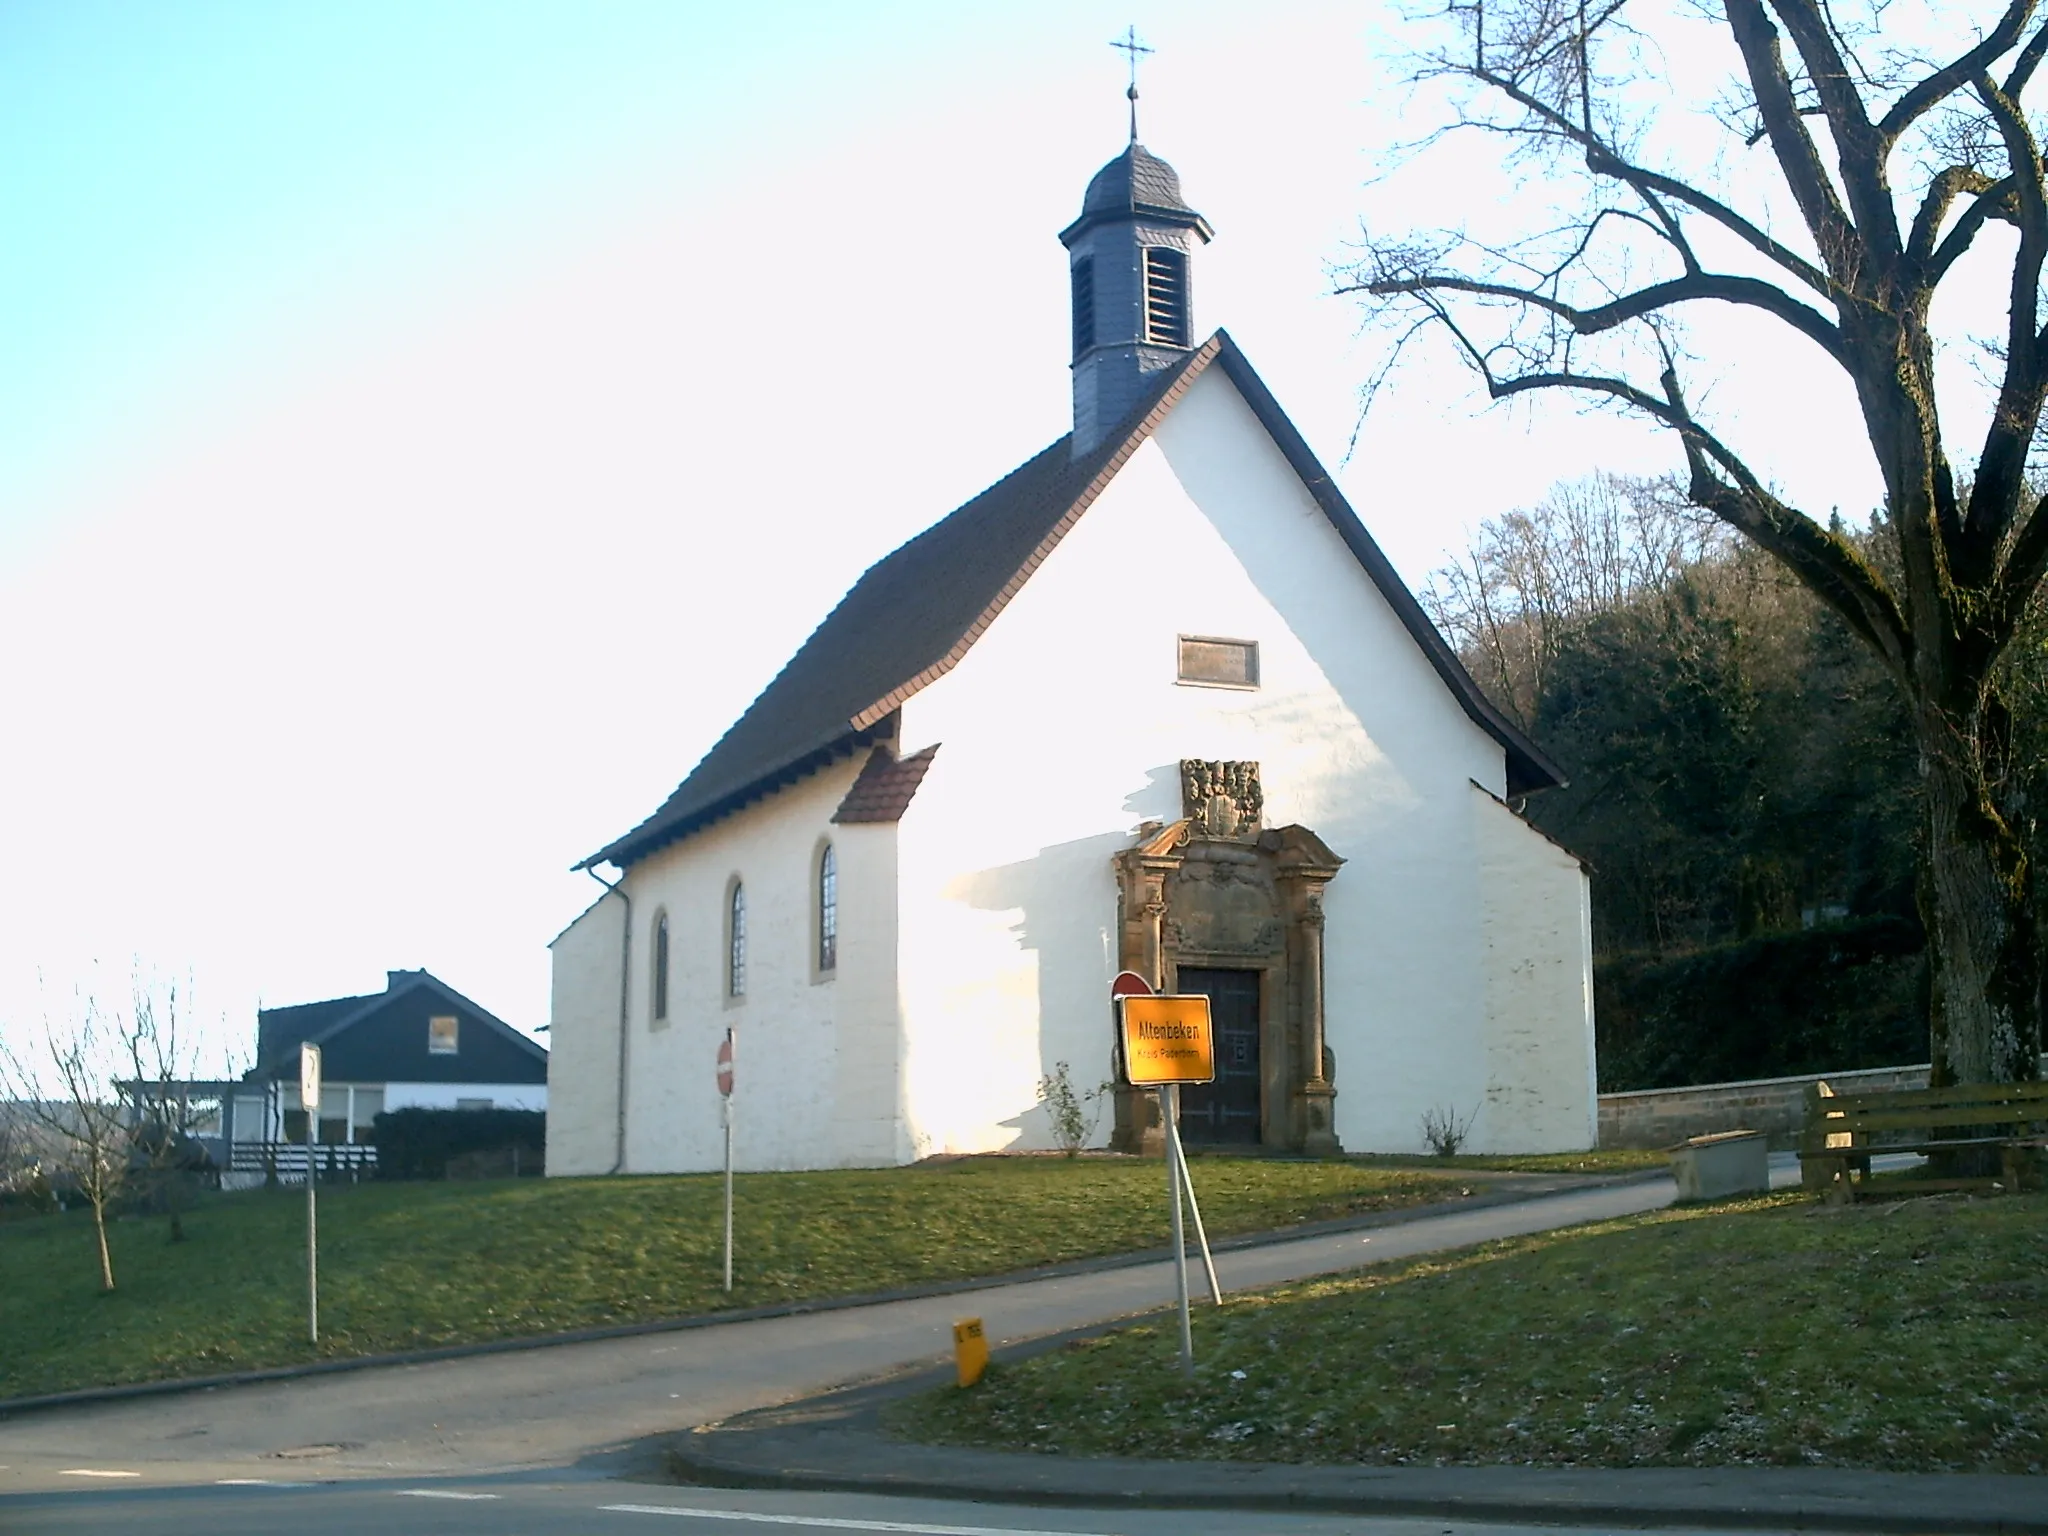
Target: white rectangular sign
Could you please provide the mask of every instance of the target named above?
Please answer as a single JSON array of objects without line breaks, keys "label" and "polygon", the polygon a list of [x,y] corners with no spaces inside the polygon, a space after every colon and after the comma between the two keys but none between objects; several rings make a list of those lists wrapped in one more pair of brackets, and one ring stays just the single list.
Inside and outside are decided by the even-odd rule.
[{"label": "white rectangular sign", "polygon": [[311,1115],[317,1116],[322,1089],[321,1049],[314,1045],[302,1044],[300,1066],[300,1094],[302,1106]]}]

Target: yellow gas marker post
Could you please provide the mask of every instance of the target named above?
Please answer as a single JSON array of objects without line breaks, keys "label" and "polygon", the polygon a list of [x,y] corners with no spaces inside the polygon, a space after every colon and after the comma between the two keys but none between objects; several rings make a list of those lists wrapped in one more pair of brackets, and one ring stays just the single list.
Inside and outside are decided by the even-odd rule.
[{"label": "yellow gas marker post", "polygon": [[969,1318],[953,1324],[958,1384],[962,1388],[971,1387],[977,1383],[984,1373],[989,1362],[989,1350],[981,1318]]}]

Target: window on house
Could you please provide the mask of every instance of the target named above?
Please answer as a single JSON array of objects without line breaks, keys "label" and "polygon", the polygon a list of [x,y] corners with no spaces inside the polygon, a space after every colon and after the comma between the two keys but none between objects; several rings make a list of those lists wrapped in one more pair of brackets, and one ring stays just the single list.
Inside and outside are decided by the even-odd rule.
[{"label": "window on house", "polygon": [[321,1145],[343,1145],[351,1139],[350,1111],[354,1090],[346,1085],[324,1086],[320,1098],[317,1140]]},{"label": "window on house", "polygon": [[1071,271],[1072,297],[1072,332],[1073,354],[1077,359],[1095,344],[1095,304],[1092,257],[1084,256],[1074,262]]},{"label": "window on house", "polygon": [[459,1111],[488,1111],[494,1107],[494,1101],[489,1098],[458,1098],[455,1102],[455,1108]]},{"label": "window on house", "polygon": [[428,1038],[428,1049],[431,1054],[458,1054],[458,1019],[454,1016],[434,1016],[429,1019]]},{"label": "window on house", "polygon": [[670,950],[669,919],[664,911],[657,913],[654,926],[652,965],[652,1022],[664,1023],[668,1017]]},{"label": "window on house", "polygon": [[836,969],[836,939],[837,917],[836,880],[836,856],[832,845],[826,844],[819,859],[817,900],[818,930],[817,969],[822,973],[830,973]]},{"label": "window on house", "polygon": [[353,1094],[350,1118],[354,1132],[353,1139],[359,1143],[374,1140],[375,1119],[384,1109],[384,1090],[380,1088],[357,1087]]},{"label": "window on house", "polygon": [[1147,340],[1159,344],[1184,347],[1190,345],[1190,311],[1187,253],[1171,247],[1147,247],[1144,252],[1145,316]]},{"label": "window on house", "polygon": [[746,912],[744,886],[736,881],[732,888],[729,907],[728,997],[736,998],[744,997],[746,990]]},{"label": "window on house", "polygon": [[1178,678],[1181,682],[1219,686],[1254,688],[1259,685],[1258,646],[1256,642],[1205,637],[1181,636],[1178,643]]},{"label": "window on house", "polygon": [[264,1099],[252,1097],[238,1097],[234,1100],[233,1123],[234,1140],[238,1142],[258,1142],[268,1139],[266,1132],[266,1105]]}]

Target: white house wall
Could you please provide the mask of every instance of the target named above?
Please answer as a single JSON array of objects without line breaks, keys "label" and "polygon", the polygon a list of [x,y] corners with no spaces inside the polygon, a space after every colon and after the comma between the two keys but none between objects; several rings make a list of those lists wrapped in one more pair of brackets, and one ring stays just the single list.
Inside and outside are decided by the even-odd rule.
[{"label": "white house wall", "polygon": [[[867,756],[863,751],[634,864],[624,877],[634,928],[627,1000],[627,1105],[624,1172],[709,1170],[723,1162],[722,1115],[714,1079],[717,1048],[728,1026],[736,1030],[735,1161],[750,1170],[882,1164],[899,1160],[895,1009],[895,913],[890,901],[894,827],[882,825],[833,826],[830,819]],[[564,1119],[564,1146],[580,1149],[567,1164],[550,1159],[551,1174],[609,1170],[614,1093],[603,1074],[616,1074],[618,932],[610,931],[610,980],[587,986],[582,977],[605,966],[601,939],[586,946],[573,929],[556,943],[557,1029],[576,1008],[578,1038],[597,1042],[597,1062],[581,1065],[575,1089],[558,1073],[555,1115]],[[828,839],[835,848],[839,921],[838,964],[828,976],[816,971],[816,872],[819,850]],[[743,999],[727,998],[727,912],[732,880],[745,884],[748,977]],[[667,1022],[651,1018],[654,921],[664,911],[669,919],[671,955]],[[607,998],[611,1023],[599,1024]]]},{"label": "white house wall", "polygon": [[1488,1079],[1484,1099],[1460,1105],[1460,1113],[1476,1109],[1471,1150],[1501,1152],[1591,1147],[1598,1136],[1589,882],[1582,864],[1485,792],[1470,789],[1483,899]]},{"label": "white house wall", "polygon": [[[1490,1076],[1472,783],[1504,791],[1504,753],[1464,713],[1219,368],[1205,373],[955,668],[903,706],[904,750],[943,743],[899,831],[907,1150],[912,1154],[1049,1145],[1035,1084],[1061,1060],[1084,1089],[1108,1074],[1107,985],[1117,967],[1111,858],[1141,822],[1178,817],[1180,758],[1254,759],[1261,762],[1267,825],[1306,824],[1350,862],[1327,891],[1327,1038],[1337,1058],[1337,1131],[1348,1148],[1418,1149],[1422,1113],[1437,1102],[1482,1099]],[[1247,691],[1177,684],[1176,638],[1183,633],[1258,641],[1262,686]],[[1581,1146],[1546,1123],[1509,1140]]]},{"label": "white house wall", "polygon": [[625,906],[617,896],[606,895],[579,916],[550,946],[552,962],[549,1075],[551,1104],[547,1128],[546,1161],[551,1175],[596,1174],[611,1171],[618,1157],[617,1122],[620,969]]}]

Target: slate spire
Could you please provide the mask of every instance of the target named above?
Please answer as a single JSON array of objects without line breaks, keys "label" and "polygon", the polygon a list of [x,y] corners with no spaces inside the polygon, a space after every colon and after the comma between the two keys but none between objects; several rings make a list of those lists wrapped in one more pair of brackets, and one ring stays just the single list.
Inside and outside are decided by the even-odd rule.
[{"label": "slate spire", "polygon": [[1194,347],[1191,283],[1191,253],[1214,235],[1207,222],[1184,202],[1177,172],[1134,140],[1093,177],[1079,218],[1059,234],[1070,255],[1074,421],[1073,451],[1088,452],[1128,412],[1159,370],[1178,364]]}]

